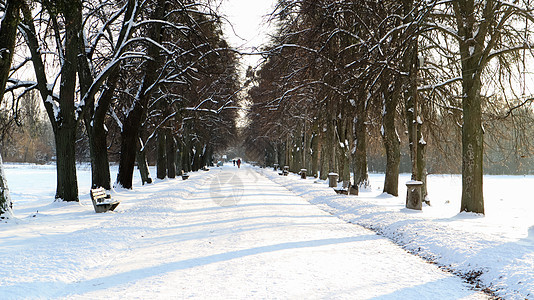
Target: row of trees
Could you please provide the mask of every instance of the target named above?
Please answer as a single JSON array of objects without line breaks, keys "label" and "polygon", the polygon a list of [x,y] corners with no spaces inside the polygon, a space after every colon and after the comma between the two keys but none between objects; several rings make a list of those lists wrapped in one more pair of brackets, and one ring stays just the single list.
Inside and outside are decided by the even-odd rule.
[{"label": "row of trees", "polygon": [[[325,179],[328,172],[337,172],[345,185],[368,186],[367,156],[370,136],[380,134],[386,162],[384,193],[398,195],[401,140],[407,140],[410,149],[412,179],[426,183],[426,161],[427,143],[433,146],[431,151],[447,157],[457,145],[461,145],[462,198],[461,211],[484,213],[483,188],[484,128],[493,130],[487,133],[493,146],[500,148],[498,140],[505,135],[507,149],[511,148],[522,157],[530,155],[531,149],[524,126],[532,116],[530,108],[531,97],[525,87],[520,94],[513,92],[520,87],[519,75],[524,75],[531,48],[533,12],[528,0],[511,2],[496,0],[425,1],[419,0],[385,1],[279,0],[273,18],[278,26],[270,46],[265,49],[266,62],[256,74],[250,73],[256,84],[250,91],[251,106],[248,138],[252,153],[270,163],[287,164],[294,171],[305,168]],[[399,132],[406,132],[401,139]]]},{"label": "row of trees", "polygon": [[[78,201],[75,144],[79,127],[83,128],[88,140],[92,172],[92,186],[110,189],[109,150],[116,137],[120,137],[119,154],[119,169],[115,185],[130,189],[136,160],[141,171],[143,182],[151,182],[146,161],[147,145],[158,143],[158,177],[175,177],[177,169],[186,171],[197,169],[210,162],[212,153],[225,145],[227,138],[235,133],[235,95],[239,87],[236,57],[222,37],[221,22],[208,1],[176,0],[69,0],[49,1],[8,0],[0,2],[0,9],[3,13],[0,42],[3,49],[0,73],[3,79],[0,86],[4,101],[18,101],[33,90],[38,90],[54,133],[57,168],[56,200]],[[10,211],[5,177],[1,172],[0,214]],[[27,79],[29,69],[34,80]]]}]

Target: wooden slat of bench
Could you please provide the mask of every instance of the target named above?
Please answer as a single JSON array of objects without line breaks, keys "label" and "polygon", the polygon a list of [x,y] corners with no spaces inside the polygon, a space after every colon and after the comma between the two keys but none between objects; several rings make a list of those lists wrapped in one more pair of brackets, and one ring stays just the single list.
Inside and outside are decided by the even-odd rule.
[{"label": "wooden slat of bench", "polygon": [[111,205],[119,203],[121,201],[114,201],[112,202],[101,202],[95,204],[97,205]]},{"label": "wooden slat of bench", "polygon": [[98,188],[96,189],[91,189],[91,196],[93,204],[97,213],[100,212],[105,212],[111,210],[111,211],[115,209],[118,205],[121,202],[116,200],[112,201],[110,196],[108,196],[104,188]]},{"label": "wooden slat of bench", "polygon": [[93,197],[100,197],[104,196],[104,197],[106,196],[106,192],[104,191],[99,191],[91,193],[93,194]]}]

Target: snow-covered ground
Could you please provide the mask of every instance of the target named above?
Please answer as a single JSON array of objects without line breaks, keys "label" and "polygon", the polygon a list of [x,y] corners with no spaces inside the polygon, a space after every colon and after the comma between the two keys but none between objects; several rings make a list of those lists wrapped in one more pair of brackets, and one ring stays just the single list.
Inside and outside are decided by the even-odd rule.
[{"label": "snow-covered ground", "polygon": [[[143,187],[136,176],[133,190],[115,190],[111,197],[122,201],[114,213],[95,214],[89,196],[90,170],[85,167],[78,170],[81,203],[53,203],[55,188],[55,166],[6,165],[6,173],[13,200],[16,219],[0,223],[0,299],[170,299],[192,298],[231,299],[303,299],[312,298],[379,299],[483,299],[487,297],[459,277],[440,270],[439,265],[457,273],[475,275],[482,285],[497,289],[498,295],[511,299],[532,299],[534,286],[534,232],[528,230],[534,223],[528,189],[534,182],[534,177],[487,177],[486,182],[487,217],[459,214],[459,176],[431,176],[429,187],[433,205],[418,213],[403,209],[404,196],[397,198],[380,195],[381,175],[372,175],[372,189],[357,196],[338,196],[324,184],[315,184],[313,179],[301,180],[295,175],[279,176],[273,171],[245,166],[240,169],[229,166],[191,174],[190,180],[163,180]],[[408,250],[436,263],[431,264],[407,252],[387,239],[363,227],[371,228]]]},{"label": "snow-covered ground", "polygon": [[429,196],[432,206],[425,206],[422,212],[405,209],[406,187],[402,184],[410,179],[408,174],[401,175],[400,198],[381,194],[384,174],[370,174],[371,189],[360,192],[359,196],[336,195],[333,190],[325,188],[325,183],[313,179],[301,180],[296,174],[285,178],[272,171],[262,170],[263,174],[314,204],[350,223],[361,225],[389,238],[410,252],[418,255],[454,273],[469,279],[479,286],[495,291],[498,296],[508,299],[534,299],[534,196],[534,176],[484,176],[484,185],[486,216],[459,212],[461,195],[461,175],[430,175],[428,181]]}]

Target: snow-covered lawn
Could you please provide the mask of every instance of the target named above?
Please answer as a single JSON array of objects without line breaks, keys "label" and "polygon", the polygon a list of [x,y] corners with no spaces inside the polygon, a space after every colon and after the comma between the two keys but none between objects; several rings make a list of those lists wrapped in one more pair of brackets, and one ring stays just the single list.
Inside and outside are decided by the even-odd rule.
[{"label": "snow-covered lawn", "polygon": [[431,176],[430,193],[434,205],[419,213],[403,209],[404,197],[395,198],[380,195],[381,175],[372,175],[372,190],[361,193],[358,197],[337,195],[323,183],[318,185],[313,179],[301,180],[295,175],[279,176],[273,171],[245,166],[240,169],[229,166],[191,174],[190,180],[163,180],[143,187],[136,176],[133,190],[115,190],[111,197],[122,201],[114,213],[95,214],[89,197],[90,171],[87,167],[78,170],[81,203],[54,203],[55,166],[7,165],[6,173],[13,200],[16,219],[0,223],[0,299],[104,299],[180,299],[185,298],[210,299],[306,299],[310,298],[383,299],[485,299],[485,295],[473,289],[460,278],[408,253],[388,239],[358,225],[370,228],[388,237],[408,250],[458,273],[477,275],[482,284],[497,289],[500,296],[511,299],[533,298],[534,280],[534,234],[527,231],[534,223],[528,189],[534,182],[534,177],[487,177],[486,182],[487,217],[459,214],[459,176]]}]

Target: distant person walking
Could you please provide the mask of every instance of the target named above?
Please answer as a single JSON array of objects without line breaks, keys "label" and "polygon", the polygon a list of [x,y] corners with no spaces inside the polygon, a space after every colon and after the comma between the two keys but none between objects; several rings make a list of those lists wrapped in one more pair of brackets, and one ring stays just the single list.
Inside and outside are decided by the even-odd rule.
[{"label": "distant person walking", "polygon": [[233,166],[237,165],[236,164],[236,160],[234,158],[233,162]]},{"label": "distant person walking", "polygon": [[238,168],[240,168],[241,163],[241,159],[239,159],[238,158],[237,163]]}]

